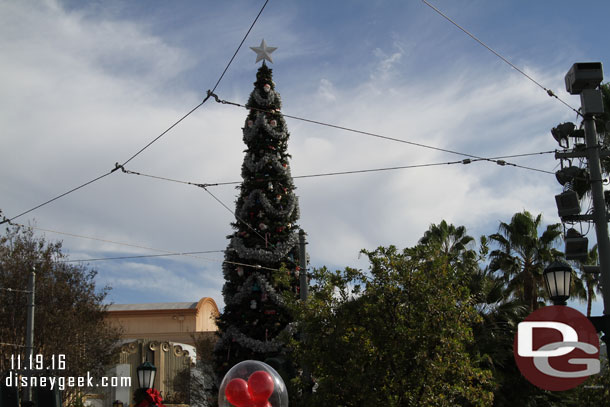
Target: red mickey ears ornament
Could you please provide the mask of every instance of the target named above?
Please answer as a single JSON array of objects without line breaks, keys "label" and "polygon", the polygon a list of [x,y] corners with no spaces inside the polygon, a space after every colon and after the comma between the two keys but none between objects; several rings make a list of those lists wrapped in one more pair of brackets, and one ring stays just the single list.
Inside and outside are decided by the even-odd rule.
[{"label": "red mickey ears ornament", "polygon": [[249,360],[235,365],[225,376],[221,384],[219,391],[219,407],[288,407],[288,396],[284,382],[278,373],[268,365],[262,362]]}]

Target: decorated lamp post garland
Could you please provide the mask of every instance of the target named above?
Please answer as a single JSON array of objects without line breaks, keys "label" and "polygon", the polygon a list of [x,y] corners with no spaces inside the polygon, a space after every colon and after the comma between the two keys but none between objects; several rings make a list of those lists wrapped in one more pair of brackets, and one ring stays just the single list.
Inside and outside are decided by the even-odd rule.
[{"label": "decorated lamp post garland", "polygon": [[[242,167],[242,183],[236,205],[236,220],[232,225],[235,231],[230,235],[223,268],[225,283],[223,289],[225,307],[218,321],[221,337],[215,349],[216,366],[221,377],[235,364],[248,359],[265,360],[282,354],[283,348],[278,337],[282,332],[291,331],[290,317],[282,302],[282,292],[298,293],[298,227],[296,223],[299,217],[298,199],[294,193],[295,187],[291,176],[287,146],[289,135],[286,123],[281,112],[281,98],[272,79],[272,71],[264,61],[273,62],[270,55],[276,48],[267,46],[264,39],[259,47],[250,47],[257,53],[257,62],[262,61],[247,106],[250,110],[243,127],[243,140],[247,147]],[[284,266],[285,272],[278,272]]]}]

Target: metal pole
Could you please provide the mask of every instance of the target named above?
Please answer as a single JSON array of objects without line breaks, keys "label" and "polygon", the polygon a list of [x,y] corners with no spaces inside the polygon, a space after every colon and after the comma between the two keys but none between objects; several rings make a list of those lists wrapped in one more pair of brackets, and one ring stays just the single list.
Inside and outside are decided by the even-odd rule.
[{"label": "metal pole", "polygon": [[301,229],[299,233],[299,264],[300,270],[299,274],[300,278],[300,300],[305,301],[308,295],[307,269],[306,248],[306,244],[305,237],[306,233]]},{"label": "metal pole", "polygon": [[[306,233],[301,229],[299,233],[299,258],[300,270],[299,274],[300,282],[300,301],[305,302],[308,296],[308,283],[307,279],[308,275],[307,270],[306,245],[305,237]],[[303,367],[303,378],[306,385],[306,392],[311,393],[311,374],[309,366],[305,365]],[[307,339],[305,334],[301,332],[301,340],[304,344]]]},{"label": "metal pole", "polygon": [[[30,367],[30,362],[33,357],[34,322],[35,302],[35,267],[33,267],[29,277],[28,290],[28,309],[27,316],[26,339],[26,357],[25,366]],[[32,401],[32,388],[29,384],[26,388],[24,401]]]},{"label": "metal pole", "polygon": [[[591,179],[591,190],[593,202],[593,218],[595,225],[600,265],[600,281],[603,295],[604,309],[604,315],[610,314],[610,240],[608,234],[608,230],[606,216],[607,211],[604,197],[602,176],[599,151],[600,147],[593,117],[591,114],[584,114],[584,122],[588,159],[588,163]],[[588,99],[583,97],[583,111],[587,112],[587,103]]]}]

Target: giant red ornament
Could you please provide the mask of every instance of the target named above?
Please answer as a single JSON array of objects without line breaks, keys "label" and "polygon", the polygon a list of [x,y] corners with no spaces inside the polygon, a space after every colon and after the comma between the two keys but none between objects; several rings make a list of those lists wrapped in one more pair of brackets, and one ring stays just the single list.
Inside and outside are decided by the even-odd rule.
[{"label": "giant red ornament", "polygon": [[269,397],[273,394],[274,388],[274,382],[272,376],[268,372],[264,371],[255,371],[248,379],[248,390],[252,399],[256,405],[267,405]]},{"label": "giant red ornament", "polygon": [[240,378],[232,379],[227,385],[225,389],[225,395],[227,399],[231,404],[237,407],[273,407],[268,400],[273,393],[274,389],[274,382],[272,377],[267,371],[256,371],[250,375],[247,382]]},{"label": "giant red ornament", "polygon": [[235,378],[230,381],[227,385],[225,391],[226,398],[229,402],[237,407],[248,407],[252,404],[252,400],[250,394],[248,390],[248,383],[244,380],[240,378]]}]

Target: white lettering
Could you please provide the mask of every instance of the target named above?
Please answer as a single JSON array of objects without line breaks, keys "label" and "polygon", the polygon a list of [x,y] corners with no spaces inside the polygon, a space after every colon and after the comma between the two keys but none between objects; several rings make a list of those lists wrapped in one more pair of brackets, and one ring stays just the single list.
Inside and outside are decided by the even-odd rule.
[{"label": "white lettering", "polygon": [[526,357],[555,357],[565,355],[574,350],[574,346],[565,346],[557,348],[553,350],[533,350],[533,328],[540,328],[554,329],[562,333],[562,341],[567,342],[578,342],[578,333],[570,326],[561,322],[547,321],[525,321],[518,324],[518,333],[517,331],[518,341],[517,348],[519,356]]}]

